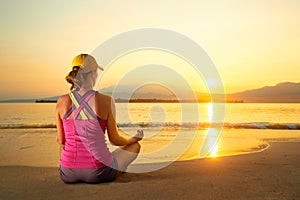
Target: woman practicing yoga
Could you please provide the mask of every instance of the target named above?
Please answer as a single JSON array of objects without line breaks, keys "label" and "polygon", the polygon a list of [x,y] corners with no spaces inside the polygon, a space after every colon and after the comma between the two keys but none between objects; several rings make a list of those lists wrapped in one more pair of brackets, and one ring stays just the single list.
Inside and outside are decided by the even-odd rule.
[{"label": "woman practicing yoga", "polygon": [[[73,59],[72,64],[72,70],[66,77],[67,82],[71,83],[71,93],[60,96],[57,102],[56,113],[57,133],[58,131],[57,141],[61,147],[61,153],[59,173],[61,179],[66,183],[74,183],[78,182],[95,183],[114,181],[118,175],[125,170],[136,158],[140,150],[140,146],[139,141],[144,137],[143,130],[137,130],[137,134],[133,137],[127,137],[119,135],[116,120],[115,102],[111,96],[105,95],[93,90],[98,74],[98,70],[104,70],[97,63],[93,56],[86,54],[80,54]],[[104,135],[107,130],[109,140],[112,144],[120,147],[111,153],[108,149]]]}]

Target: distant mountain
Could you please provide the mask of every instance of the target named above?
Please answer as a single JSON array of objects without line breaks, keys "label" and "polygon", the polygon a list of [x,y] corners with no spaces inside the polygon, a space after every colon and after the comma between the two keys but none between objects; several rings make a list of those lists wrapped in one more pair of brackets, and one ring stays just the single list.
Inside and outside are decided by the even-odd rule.
[{"label": "distant mountain", "polygon": [[[267,103],[300,103],[300,83],[284,82],[285,83],[280,83],[274,86],[266,86],[261,88],[243,91],[226,95],[228,102],[234,102]],[[154,84],[152,85],[148,85],[138,88],[133,87],[135,86],[120,86],[113,92],[114,86],[111,87],[100,89],[100,92],[111,95],[116,99],[144,99],[151,100],[149,99],[172,100],[190,100],[194,98],[191,95],[191,91],[187,91],[179,87],[176,92],[170,90],[164,87],[159,85]],[[54,97],[34,99],[20,99],[4,100],[0,101],[1,102],[37,102],[35,101],[44,102],[52,102],[57,100],[58,96],[54,96]],[[206,93],[200,93],[200,92],[195,95],[199,102],[209,102],[211,99],[210,95]],[[134,91],[132,95],[130,91]],[[174,93],[176,93],[176,97]]]},{"label": "distant mountain", "polygon": [[232,101],[241,101],[254,103],[258,102],[265,103],[300,103],[300,83],[284,82],[285,83],[280,83],[274,86],[267,86],[260,88],[256,89],[248,90],[241,92],[230,94],[227,95],[227,100]]},{"label": "distant mountain", "polygon": [[113,86],[106,88],[101,89],[100,92],[111,95],[116,99],[153,99],[170,100],[181,99],[179,100],[186,99],[192,99],[192,92],[180,88],[176,88],[175,87],[176,91],[172,91],[169,89],[161,85],[153,83],[136,88],[137,87],[133,85],[123,86],[119,86],[115,88]]}]

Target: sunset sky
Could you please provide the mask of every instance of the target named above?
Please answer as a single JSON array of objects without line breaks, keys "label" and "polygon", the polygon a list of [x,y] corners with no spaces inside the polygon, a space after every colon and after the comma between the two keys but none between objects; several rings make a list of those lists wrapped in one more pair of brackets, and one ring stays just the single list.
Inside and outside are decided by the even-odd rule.
[{"label": "sunset sky", "polygon": [[[300,1],[296,0],[223,0],[204,1],[198,0],[177,1],[161,0],[157,1],[137,0],[125,0],[121,1],[113,0],[76,1],[70,0],[43,0],[39,1],[33,0],[20,1],[14,0],[2,0],[0,8],[1,33],[0,52],[1,67],[0,80],[0,100],[6,99],[44,97],[59,95],[68,91],[69,86],[64,79],[70,68],[71,62],[74,56],[82,52],[87,53],[91,52],[101,43],[117,34],[134,29],[143,28],[158,28],[171,30],[181,33],[198,43],[207,53],[215,64],[222,78],[227,93],[242,91],[287,81],[294,82],[300,82],[300,58],[299,54],[300,40]],[[139,64],[143,65],[143,58],[139,56]],[[111,85],[108,78],[104,86]],[[153,59],[153,63],[162,61]]]}]

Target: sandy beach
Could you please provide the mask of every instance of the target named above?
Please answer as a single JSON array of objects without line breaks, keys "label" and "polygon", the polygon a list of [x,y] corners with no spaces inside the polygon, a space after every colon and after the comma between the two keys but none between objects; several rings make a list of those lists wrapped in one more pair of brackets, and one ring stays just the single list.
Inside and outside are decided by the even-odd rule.
[{"label": "sandy beach", "polygon": [[[299,54],[300,40],[300,0],[168,1],[127,0],[119,1],[102,0],[84,1],[70,1],[7,0],[1,2],[0,22],[1,26],[0,121],[0,200],[185,200],[300,200],[300,58]],[[110,176],[105,169],[90,170],[86,168],[106,165],[125,171],[114,182],[95,184],[78,183],[66,184],[61,180],[60,175],[67,182],[84,181],[93,183],[96,172],[104,182],[103,175]],[[61,162],[62,167],[87,167],[73,170],[75,177],[71,177],[72,169],[59,170]],[[119,136],[125,135],[131,137],[127,139]]]},{"label": "sandy beach", "polygon": [[[248,154],[213,158],[197,159],[185,161],[177,161],[165,168],[154,172],[139,174],[128,173],[119,178],[116,182],[92,185],[84,184],[67,185],[60,180],[57,173],[57,167],[36,167],[17,165],[10,163],[1,162],[0,173],[1,173],[0,186],[0,199],[61,199],[65,198],[72,199],[185,199],[289,199],[300,199],[300,143],[298,139],[269,139],[270,147],[261,152]],[[8,137],[7,134],[1,133],[1,144],[2,160],[10,156],[12,156],[11,160],[17,159],[20,154],[16,155],[4,155],[4,148],[16,149],[25,151],[29,149],[31,144],[24,144],[22,149],[13,144],[14,138]],[[32,152],[32,158],[37,158],[39,155],[46,156],[43,152]],[[54,138],[54,135],[45,133],[44,139]],[[50,149],[56,148],[54,142],[49,144]],[[299,136],[299,131],[295,131],[294,134]],[[54,158],[58,155],[51,155]],[[37,143],[40,140],[35,139]],[[21,155],[19,159],[22,160]]]}]

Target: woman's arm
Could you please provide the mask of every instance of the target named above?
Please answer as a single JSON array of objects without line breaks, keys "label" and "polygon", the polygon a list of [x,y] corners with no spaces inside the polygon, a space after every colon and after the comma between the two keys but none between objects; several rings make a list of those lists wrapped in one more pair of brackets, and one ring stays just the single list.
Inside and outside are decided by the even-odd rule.
[{"label": "woman's arm", "polygon": [[64,146],[65,142],[65,138],[64,133],[62,122],[60,114],[61,100],[61,98],[59,98],[57,102],[56,109],[56,123],[57,131],[57,135],[56,139],[58,144],[59,144],[59,154],[61,158],[61,156],[62,150]]},{"label": "woman's arm", "polygon": [[117,146],[123,146],[138,142],[139,141],[142,139],[143,135],[143,131],[139,130],[138,130],[137,134],[133,137],[128,137],[122,136],[119,134],[116,122],[116,115],[115,104],[114,99],[110,97],[110,108],[108,112],[107,125],[107,130],[109,139],[111,143]]}]

